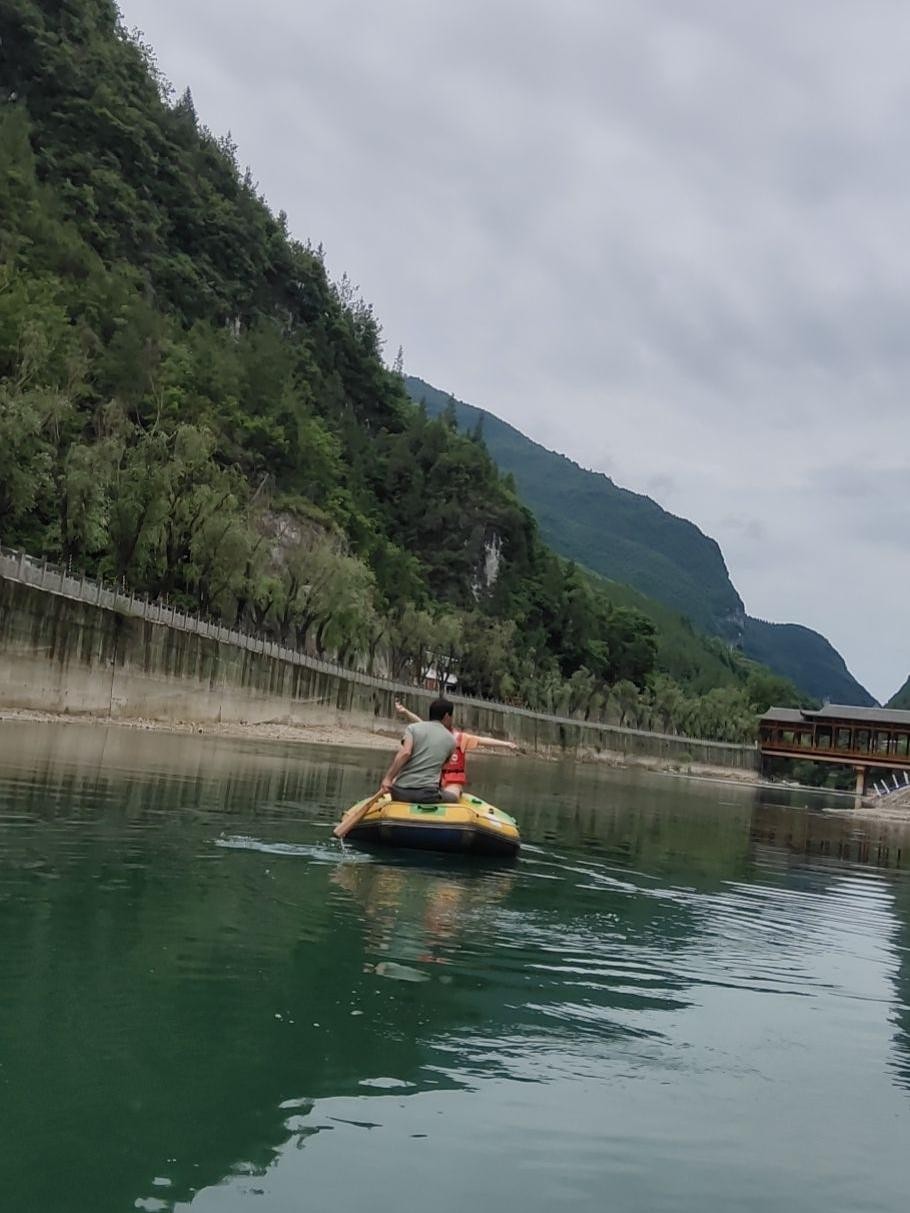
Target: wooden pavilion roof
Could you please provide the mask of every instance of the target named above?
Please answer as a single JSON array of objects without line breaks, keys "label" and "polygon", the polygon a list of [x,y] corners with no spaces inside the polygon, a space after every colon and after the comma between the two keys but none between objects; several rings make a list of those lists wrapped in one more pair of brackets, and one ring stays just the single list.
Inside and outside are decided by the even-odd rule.
[{"label": "wooden pavilion roof", "polygon": [[905,728],[910,727],[910,711],[886,708],[872,708],[849,705],[827,704],[819,709],[797,709],[772,707],[761,717],[762,721],[782,723],[809,723],[842,721],[857,724],[864,724],[884,726],[893,725]]}]

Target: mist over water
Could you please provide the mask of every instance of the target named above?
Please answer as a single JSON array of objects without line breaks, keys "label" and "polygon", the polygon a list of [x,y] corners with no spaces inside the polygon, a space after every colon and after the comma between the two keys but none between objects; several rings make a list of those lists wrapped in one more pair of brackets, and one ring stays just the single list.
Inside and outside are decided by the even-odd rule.
[{"label": "mist over water", "polygon": [[330,835],[339,813],[378,782],[383,753],[145,734],[123,729],[2,723],[0,733],[0,1179],[4,1208],[69,1213],[115,1210],[385,1210],[473,1208],[671,1210],[904,1210],[910,1105],[910,829],[853,820],[795,794],[515,759],[478,758],[471,767],[476,790],[519,818],[526,844],[514,865],[344,850]]}]

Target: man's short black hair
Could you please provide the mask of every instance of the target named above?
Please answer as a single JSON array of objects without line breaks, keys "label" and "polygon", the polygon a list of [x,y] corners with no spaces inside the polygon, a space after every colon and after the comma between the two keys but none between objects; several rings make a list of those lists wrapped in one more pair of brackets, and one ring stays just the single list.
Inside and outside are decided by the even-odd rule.
[{"label": "man's short black hair", "polygon": [[430,721],[442,721],[446,715],[451,716],[454,714],[454,706],[450,701],[444,698],[439,698],[432,703],[429,708],[428,717]]}]

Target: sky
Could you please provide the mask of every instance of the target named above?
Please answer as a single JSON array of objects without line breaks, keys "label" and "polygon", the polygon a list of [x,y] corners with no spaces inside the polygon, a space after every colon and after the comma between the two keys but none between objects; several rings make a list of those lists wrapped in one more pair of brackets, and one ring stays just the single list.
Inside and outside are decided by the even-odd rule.
[{"label": "sky", "polygon": [[347,272],[381,319],[389,363],[402,345],[406,371],[503,418],[537,441],[689,518],[719,542],[750,615],[808,625],[825,634],[876,698],[891,696],[910,671],[910,634],[903,606],[910,593],[910,417],[906,405],[910,379],[910,5],[900,0],[387,0],[121,0],[125,24],[143,31],[177,93],[190,85],[199,116],[217,135],[229,131],[273,210],[285,210],[293,235],[323,244],[332,276]]}]

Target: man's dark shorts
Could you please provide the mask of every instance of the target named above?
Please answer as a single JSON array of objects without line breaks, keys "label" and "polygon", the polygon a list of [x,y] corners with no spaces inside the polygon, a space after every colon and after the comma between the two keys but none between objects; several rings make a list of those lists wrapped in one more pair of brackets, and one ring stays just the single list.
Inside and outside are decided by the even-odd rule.
[{"label": "man's dark shorts", "polygon": [[438,785],[420,788],[403,788],[398,785],[393,785],[391,792],[393,800],[406,803],[435,804],[447,802],[453,803],[460,799],[460,790],[453,789],[454,794],[442,790]]}]

